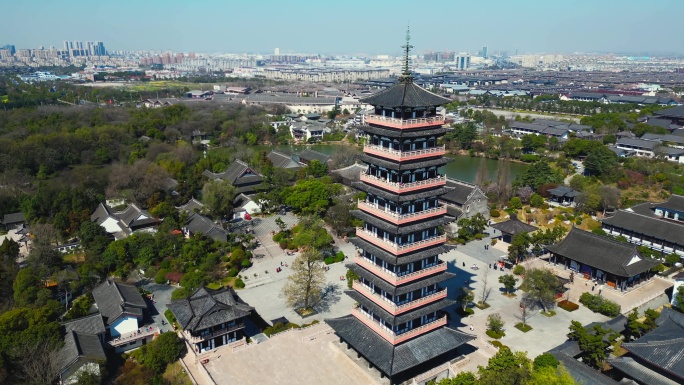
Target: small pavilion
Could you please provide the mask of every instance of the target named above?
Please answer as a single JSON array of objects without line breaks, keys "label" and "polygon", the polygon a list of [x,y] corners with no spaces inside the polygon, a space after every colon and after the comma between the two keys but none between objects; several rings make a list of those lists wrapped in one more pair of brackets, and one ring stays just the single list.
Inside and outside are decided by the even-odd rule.
[{"label": "small pavilion", "polygon": [[514,236],[523,233],[530,233],[539,229],[534,226],[521,221],[518,219],[516,214],[511,214],[509,220],[493,224],[490,226],[493,228],[500,231],[500,234],[495,234],[496,238],[500,239],[504,242],[511,243]]}]

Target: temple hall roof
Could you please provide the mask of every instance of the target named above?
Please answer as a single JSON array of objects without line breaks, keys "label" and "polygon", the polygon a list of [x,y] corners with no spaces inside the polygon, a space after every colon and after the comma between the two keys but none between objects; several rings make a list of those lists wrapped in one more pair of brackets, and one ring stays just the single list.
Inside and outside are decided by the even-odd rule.
[{"label": "temple hall roof", "polygon": [[391,344],[352,315],[348,315],[337,319],[330,319],[326,321],[342,339],[350,344],[362,355],[381,371],[387,375],[392,376],[405,371],[427,361],[453,351],[458,347],[476,338],[476,336],[464,333],[447,327],[443,327],[395,346]]},{"label": "temple hall roof", "polygon": [[618,241],[611,237],[594,234],[573,227],[565,238],[557,244],[545,247],[553,253],[621,277],[630,277],[646,271],[659,264],[659,261],[645,258],[638,252],[635,245]]},{"label": "temple hall roof", "polygon": [[403,81],[369,96],[361,99],[360,102],[386,108],[412,108],[438,106],[451,102],[450,100],[426,90],[411,81]]},{"label": "temple hall roof", "polygon": [[514,213],[509,220],[497,223],[492,224],[491,227],[495,228],[505,234],[509,234],[513,236],[522,233],[527,233],[532,232],[538,230],[538,228],[532,225],[523,222],[519,220]]}]

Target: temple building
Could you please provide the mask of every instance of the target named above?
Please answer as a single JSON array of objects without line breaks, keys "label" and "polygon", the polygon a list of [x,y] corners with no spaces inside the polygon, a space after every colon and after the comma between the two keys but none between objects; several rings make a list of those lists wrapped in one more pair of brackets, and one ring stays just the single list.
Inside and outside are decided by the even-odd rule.
[{"label": "temple building", "polygon": [[445,118],[435,113],[437,107],[450,101],[415,85],[409,67],[409,46],[407,37],[405,67],[399,83],[361,100],[376,109],[365,118],[366,125],[359,128],[365,132],[366,142],[361,160],[368,166],[352,186],[367,194],[353,214],[364,222],[351,240],[358,252],[349,268],[359,276],[347,294],[357,302],[349,315],[326,321],[335,331],[341,343],[345,343],[392,383],[399,383],[454,359],[458,348],[476,337],[448,327],[446,308],[456,303],[448,297],[447,289],[440,284],[454,277],[453,273],[447,272],[447,264],[438,256],[449,251],[442,227],[454,219],[445,215],[448,208],[438,200],[440,196],[447,193],[445,176],[438,170],[448,162],[443,146],[438,145],[438,139],[445,134]]}]

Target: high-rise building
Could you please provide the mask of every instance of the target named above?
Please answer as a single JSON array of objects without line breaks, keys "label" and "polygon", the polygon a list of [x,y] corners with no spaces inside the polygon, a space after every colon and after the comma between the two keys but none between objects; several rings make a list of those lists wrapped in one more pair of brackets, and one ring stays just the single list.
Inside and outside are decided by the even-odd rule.
[{"label": "high-rise building", "polygon": [[403,73],[398,84],[360,100],[375,107],[374,112],[365,116],[366,125],[359,128],[367,136],[361,160],[367,165],[367,169],[353,186],[367,194],[365,200],[359,202],[354,215],[365,223],[350,241],[358,248],[353,264],[347,266],[360,277],[352,283],[352,290],[346,293],[357,302],[350,315],[326,321],[335,331],[340,340],[368,362],[369,367],[375,367],[394,384],[401,382],[454,358],[458,348],[476,337],[449,327],[445,308],[454,305],[456,301],[448,297],[447,289],[440,284],[454,277],[439,255],[450,251],[441,228],[452,220],[438,198],[446,192],[446,177],[438,170],[450,160],[444,157],[446,147],[438,145],[438,139],[446,133],[444,117],[436,114],[437,107],[450,101],[414,84],[409,65],[409,46],[407,33]]},{"label": "high-rise building", "polygon": [[15,45],[9,44],[7,44],[1,47],[0,46],[0,50],[6,50],[10,51],[11,55],[13,55],[16,53],[16,49]]},{"label": "high-rise building", "polygon": [[470,63],[471,59],[470,54],[462,52],[455,56],[454,61],[456,62],[456,66],[458,70],[466,70],[470,67]]},{"label": "high-rise building", "polygon": [[274,54],[275,56],[279,56],[280,54],[280,50],[279,48],[275,48],[274,50]]},{"label": "high-rise building", "polygon": [[483,46],[482,51],[482,57],[485,59],[487,59],[488,55],[488,48],[487,46]]}]

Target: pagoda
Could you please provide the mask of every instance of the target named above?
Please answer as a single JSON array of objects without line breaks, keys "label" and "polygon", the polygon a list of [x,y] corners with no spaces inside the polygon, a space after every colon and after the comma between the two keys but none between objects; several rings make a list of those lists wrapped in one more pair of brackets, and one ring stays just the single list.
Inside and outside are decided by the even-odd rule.
[{"label": "pagoda", "polygon": [[424,89],[414,83],[409,64],[410,37],[407,31],[403,73],[397,84],[361,100],[374,107],[374,112],[365,116],[366,124],[359,129],[365,132],[366,140],[361,158],[367,167],[353,187],[366,193],[366,199],[359,202],[353,214],[365,223],[356,230],[356,237],[349,240],[358,248],[353,264],[346,266],[360,277],[346,293],[356,301],[350,315],[326,321],[335,331],[339,339],[394,383],[430,369],[454,357],[456,349],[476,337],[448,327],[445,309],[457,302],[448,297],[447,289],[440,285],[456,275],[447,271],[447,264],[438,256],[449,251],[442,227],[454,219],[446,216],[447,208],[437,199],[446,192],[446,176],[438,172],[450,159],[443,157],[446,147],[438,145],[438,139],[446,133],[445,118],[436,114],[436,108],[450,101]]}]

